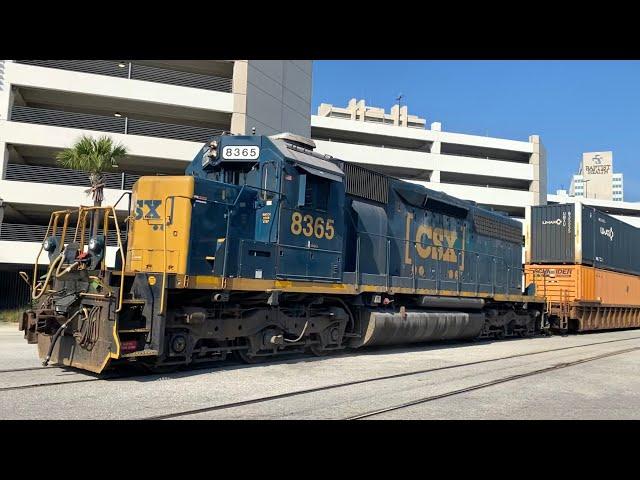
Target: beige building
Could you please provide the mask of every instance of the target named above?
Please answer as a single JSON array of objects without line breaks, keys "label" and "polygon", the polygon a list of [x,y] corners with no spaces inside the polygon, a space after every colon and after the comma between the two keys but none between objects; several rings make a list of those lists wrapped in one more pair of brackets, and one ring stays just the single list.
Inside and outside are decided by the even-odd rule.
[{"label": "beige building", "polygon": [[623,201],[623,174],[613,172],[613,155],[612,151],[602,151],[600,152],[587,152],[583,153],[582,160],[580,165],[578,174],[573,176],[569,192],[570,196],[604,200]]}]

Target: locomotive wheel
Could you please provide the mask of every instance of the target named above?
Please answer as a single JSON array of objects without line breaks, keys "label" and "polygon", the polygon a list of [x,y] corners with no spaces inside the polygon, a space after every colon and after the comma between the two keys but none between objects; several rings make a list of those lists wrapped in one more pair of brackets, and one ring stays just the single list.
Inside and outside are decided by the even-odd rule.
[{"label": "locomotive wheel", "polygon": [[522,338],[526,338],[531,336],[531,332],[527,329],[524,329],[518,332],[518,336]]},{"label": "locomotive wheel", "polygon": [[[242,349],[238,350],[234,350],[233,354],[236,359],[244,363],[249,364],[256,364],[265,362],[268,357],[249,355],[248,350]],[[244,339],[239,339],[236,346],[247,346],[250,344]]]},{"label": "locomotive wheel", "polygon": [[234,355],[236,359],[244,363],[249,364],[255,364],[262,363],[266,361],[267,357],[259,356],[253,356],[248,354],[246,350],[235,350]]},{"label": "locomotive wheel", "polygon": [[316,344],[312,344],[314,345],[309,346],[309,350],[314,356],[321,357],[327,356],[329,355],[331,351],[323,349],[320,345]]}]

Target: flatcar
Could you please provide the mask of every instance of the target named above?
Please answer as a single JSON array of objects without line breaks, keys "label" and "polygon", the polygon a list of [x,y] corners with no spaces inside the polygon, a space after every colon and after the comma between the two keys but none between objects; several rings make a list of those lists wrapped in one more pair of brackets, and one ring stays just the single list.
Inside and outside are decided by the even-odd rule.
[{"label": "flatcar", "polygon": [[[34,307],[24,312],[20,326],[29,342],[37,344],[42,360],[97,372],[133,363],[152,368],[178,366],[223,359],[232,354],[249,363],[280,355],[308,351],[318,356],[347,348],[437,340],[531,335],[545,328],[545,299],[523,285],[522,227],[519,221],[423,186],[386,176],[353,163],[317,153],[313,141],[292,134],[270,136],[221,135],[201,148],[182,176],[141,176],[132,189],[129,217],[121,220],[113,207],[83,207],[53,213],[39,259],[46,251],[49,261],[47,275],[37,277],[38,259],[31,279]],[[108,268],[105,256],[110,238],[116,249],[115,267]],[[75,238],[65,238],[67,227],[76,224]]]}]

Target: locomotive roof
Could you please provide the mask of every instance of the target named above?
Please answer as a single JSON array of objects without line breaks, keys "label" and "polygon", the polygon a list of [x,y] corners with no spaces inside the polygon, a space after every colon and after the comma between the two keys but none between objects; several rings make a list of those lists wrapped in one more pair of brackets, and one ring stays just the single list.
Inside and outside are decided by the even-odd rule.
[{"label": "locomotive roof", "polygon": [[271,137],[270,140],[278,149],[283,156],[291,160],[297,165],[313,174],[328,178],[332,180],[341,182],[344,176],[343,170],[333,162],[329,160],[331,156],[325,156],[278,138]]},{"label": "locomotive roof", "polygon": [[[442,192],[430,189],[422,185],[406,181],[363,166],[357,162],[352,162],[340,159],[327,154],[321,154],[305,147],[315,145],[313,141],[288,133],[271,136],[256,136],[266,139],[274,145],[281,155],[299,167],[314,175],[323,177],[334,181],[343,182],[346,176],[344,165],[348,164],[355,167],[359,170],[369,172],[387,180],[390,189],[392,189],[407,202],[421,208],[429,208],[429,204],[439,203],[448,205],[459,212],[470,212],[474,215],[481,214],[500,222],[520,225],[518,221],[500,213],[481,207],[477,206],[476,202],[460,199]],[[386,203],[386,194],[382,203]]]}]

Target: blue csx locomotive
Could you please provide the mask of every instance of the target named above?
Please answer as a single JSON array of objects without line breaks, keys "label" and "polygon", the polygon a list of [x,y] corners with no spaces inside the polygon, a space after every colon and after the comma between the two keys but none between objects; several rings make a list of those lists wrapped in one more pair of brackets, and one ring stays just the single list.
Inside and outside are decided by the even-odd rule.
[{"label": "blue csx locomotive", "polygon": [[[316,153],[313,141],[287,133],[273,137],[224,135],[215,138],[198,153],[183,176],[149,176],[140,178],[133,189],[127,235],[115,235],[118,253],[114,270],[104,266],[105,239],[117,232],[107,231],[110,222],[118,226],[114,208],[80,207],[76,237],[70,242],[56,234],[55,224],[70,212],[54,213],[47,242],[50,264],[48,275],[32,281],[38,306],[26,312],[21,326],[44,360],[96,371],[134,361],[150,366],[177,365],[224,358],[232,352],[248,363],[279,354],[308,350],[318,355],[348,347],[489,336],[527,335],[538,331],[543,323],[544,299],[522,292],[522,226],[518,221],[419,185],[392,178],[349,162]],[[93,225],[91,238],[83,236],[89,220]]]}]

